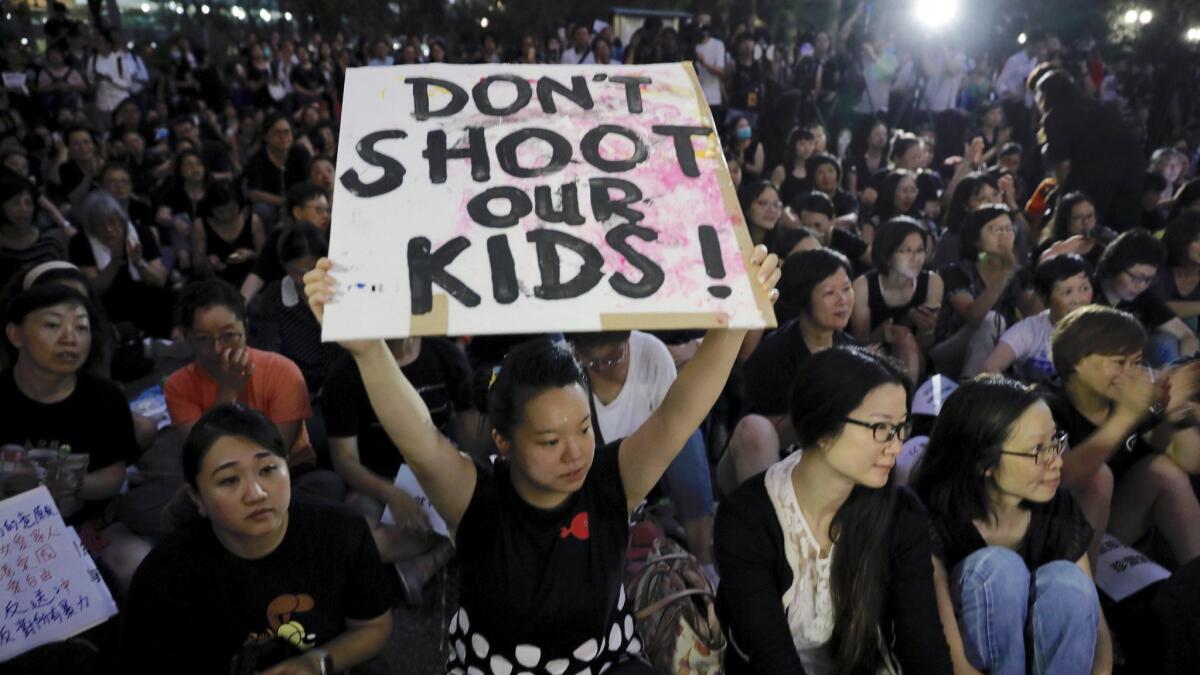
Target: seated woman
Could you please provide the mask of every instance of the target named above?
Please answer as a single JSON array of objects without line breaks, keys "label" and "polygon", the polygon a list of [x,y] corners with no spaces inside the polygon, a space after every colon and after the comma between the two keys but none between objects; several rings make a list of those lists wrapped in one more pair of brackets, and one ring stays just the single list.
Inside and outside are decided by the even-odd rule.
[{"label": "seated woman", "polygon": [[177,153],[174,173],[164,184],[156,200],[155,222],[161,231],[170,233],[177,252],[177,267],[186,270],[193,267],[191,243],[193,224],[199,217],[211,182],[202,156],[198,150],[192,149]]},{"label": "seated woman", "polygon": [[716,604],[730,642],[724,666],[730,675],[862,672],[952,673],[950,657],[937,616],[930,559],[929,524],[914,496],[891,485],[890,474],[909,431],[909,403],[912,385],[896,364],[860,348],[837,347],[810,357],[790,391],[791,418],[801,450],[747,481],[722,502],[715,525],[715,554],[722,580]]},{"label": "seated woman", "polygon": [[1008,208],[990,204],[972,212],[963,223],[962,260],[943,273],[945,296],[937,330],[937,344],[930,352],[936,371],[952,378],[970,377],[978,373],[985,358],[995,347],[1001,334],[1021,316],[1031,316],[1042,309],[1030,286],[1030,274],[1017,264],[1013,248],[1015,229]]},{"label": "seated woman", "polygon": [[789,135],[782,164],[775,167],[770,176],[771,182],[778,187],[781,201],[785,204],[791,204],[796,197],[810,190],[806,165],[808,159],[814,153],[814,141],[812,133],[806,129],[796,128]]},{"label": "seated woman", "polygon": [[1117,234],[1110,229],[1099,225],[1097,220],[1095,204],[1089,196],[1082,192],[1073,192],[1062,196],[1055,207],[1051,227],[1044,230],[1042,238],[1037,249],[1038,259],[1069,253],[1080,255],[1095,268],[1098,264],[1105,247]]},{"label": "seated woman", "polygon": [[[631,511],[643,500],[707,414],[726,383],[746,331],[710,329],[697,352],[672,385],[661,406],[632,435],[596,449],[583,370],[568,347],[537,338],[509,351],[490,389],[488,411],[501,458],[493,464],[473,462],[431,424],[430,413],[382,340],[348,342],[343,345],[353,354],[380,422],[455,537],[461,565],[461,604],[449,627],[449,641],[459,646],[448,656],[447,672],[507,672],[515,668],[538,673],[581,672],[650,673],[638,656],[642,649],[622,583]],[[318,319],[338,289],[325,258],[305,277],[307,297]],[[752,269],[765,294],[776,298],[777,259],[758,247],[752,257]]]},{"label": "seated woman", "polygon": [[[1049,402],[1059,429],[1067,432],[1070,449],[1062,469],[1063,483],[1080,503],[1093,526],[1133,546],[1154,526],[1167,542],[1177,562],[1181,565],[1200,555],[1200,506],[1187,474],[1200,474],[1200,433],[1193,424],[1190,401],[1197,390],[1197,365],[1179,366],[1155,376],[1141,364],[1147,332],[1132,315],[1106,306],[1088,305],[1071,313],[1056,325],[1051,344],[1052,356],[1063,386],[1053,389]],[[1093,542],[1092,558],[1098,549],[1099,540]]]},{"label": "seated woman", "polygon": [[755,245],[764,243],[770,233],[774,231],[780,220],[783,204],[780,200],[778,188],[768,180],[758,180],[743,186],[738,194],[751,239]]},{"label": "seated woman", "polygon": [[744,370],[746,381],[754,384],[746,390],[745,415],[736,424],[727,449],[717,468],[718,487],[723,494],[728,494],[744,481],[779,461],[795,439],[787,415],[788,397],[791,385],[811,355],[834,346],[856,344],[854,338],[845,332],[853,311],[855,295],[851,280],[852,269],[845,257],[828,248],[791,255],[784,262],[780,293],[785,299],[776,310],[781,327],[765,337],[746,362]]},{"label": "seated woman", "polygon": [[363,519],[344,511],[292,502],[286,448],[275,426],[260,413],[234,404],[222,404],[211,409],[193,426],[184,443],[182,458],[186,492],[203,517],[185,524],[157,545],[136,572],[124,616],[123,669],[127,672],[158,672],[168,663],[172,672],[206,674],[225,672],[332,673],[350,669],[378,655],[390,636],[392,624],[386,592],[387,582],[378,552]]},{"label": "seated woman", "polygon": [[303,287],[303,275],[316,266],[316,261],[327,254],[327,245],[324,233],[306,222],[285,227],[278,241],[278,255],[285,268],[286,276],[269,284],[249,305],[248,340],[251,347],[280,354],[290,359],[299,367],[311,396],[317,394],[322,388],[327,373],[334,360],[343,351],[335,344],[321,342],[321,326],[307,305]]},{"label": "seated woman", "polygon": [[880,185],[877,199],[875,203],[872,218],[861,223],[859,228],[863,239],[869,244],[873,243],[876,229],[893,218],[904,216],[916,218],[921,215],[917,205],[918,189],[915,173],[900,168],[887,173]]},{"label": "seated woman", "polygon": [[6,284],[22,267],[55,260],[65,260],[67,251],[66,242],[61,231],[41,231],[36,222],[37,206],[39,201],[37,191],[33,184],[21,177],[6,170],[0,170],[0,288]]},{"label": "seated woman", "polygon": [[122,525],[111,520],[109,507],[124,483],[126,466],[140,456],[131,412],[123,394],[111,383],[88,372],[90,363],[103,349],[91,330],[98,324],[91,302],[77,291],[57,282],[28,288],[9,303],[5,313],[5,350],[11,366],[0,373],[0,445],[15,445],[22,448],[83,457],[86,469],[76,480],[68,480],[50,487],[66,523],[76,526],[101,565],[113,574],[114,589],[122,594],[149,546]]},{"label": "seated woman", "polygon": [[806,171],[813,191],[822,193],[833,202],[837,221],[848,220],[850,229],[856,229],[859,203],[856,197],[840,187],[842,175],[841,165],[836,158],[829,154],[817,153],[810,157],[806,165]]},{"label": "seated woman", "polygon": [[1160,268],[1155,281],[1155,289],[1175,314],[1195,333],[1200,327],[1200,268],[1200,213],[1190,212],[1182,214],[1167,224],[1162,239],[1166,254],[1165,264]]},{"label": "seated woman", "polygon": [[227,182],[218,182],[209,187],[199,215],[190,225],[193,266],[200,275],[213,274],[239,288],[253,269],[267,237],[262,221],[249,207],[244,207],[238,198],[235,187]]},{"label": "seated woman", "polygon": [[1033,388],[999,376],[965,382],[946,399],[932,431],[928,445],[913,475],[912,486],[927,507],[932,524],[934,581],[942,623],[957,673],[985,672],[1000,675],[1026,673],[1027,653],[1033,652],[1031,673],[1078,674],[1111,672],[1111,645],[1086,553],[1094,531],[1067,490],[1059,487],[1067,438],[1057,430],[1050,409]]},{"label": "seated woman", "polygon": [[942,216],[941,226],[942,234],[937,243],[932,259],[933,269],[944,270],[961,260],[961,227],[967,215],[982,206],[1000,203],[1000,192],[994,180],[989,175],[982,173],[969,173],[957,183]]},{"label": "seated woman", "polygon": [[170,292],[166,288],[168,273],[162,262],[156,238],[148,228],[131,223],[123,210],[113,197],[104,191],[96,191],[84,198],[79,207],[82,230],[70,240],[68,250],[70,261],[88,275],[94,291],[104,306],[106,315],[111,322],[130,322],[153,337],[169,337],[172,321],[172,305]]},{"label": "seated woman", "polygon": [[875,269],[854,280],[855,302],[851,323],[853,334],[860,343],[885,342],[893,347],[893,355],[901,361],[912,376],[920,373],[921,354],[933,345],[934,334],[943,294],[942,281],[939,274],[923,269],[927,253],[925,228],[913,219],[902,216],[887,221],[878,231],[872,254]]},{"label": "seated woman", "polygon": [[1093,302],[1092,267],[1082,258],[1074,253],[1049,257],[1038,264],[1034,274],[1034,287],[1043,303],[1048,309],[1023,319],[1005,331],[994,349],[984,361],[980,369],[981,373],[1003,373],[1011,368],[1018,379],[1028,383],[1052,382],[1058,379],[1051,356],[1051,336],[1055,325],[1069,313]]}]

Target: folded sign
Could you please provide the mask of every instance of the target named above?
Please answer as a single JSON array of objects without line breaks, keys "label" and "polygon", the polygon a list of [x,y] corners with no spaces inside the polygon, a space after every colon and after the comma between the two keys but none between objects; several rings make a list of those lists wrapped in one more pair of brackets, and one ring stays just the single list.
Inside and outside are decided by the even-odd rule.
[{"label": "folded sign", "polygon": [[327,315],[325,339],[596,330],[630,328],[773,327],[771,307],[747,273],[750,240],[727,171],[711,116],[689,64],[650,66],[404,66],[351,69],[346,80],[330,248],[340,293]]}]

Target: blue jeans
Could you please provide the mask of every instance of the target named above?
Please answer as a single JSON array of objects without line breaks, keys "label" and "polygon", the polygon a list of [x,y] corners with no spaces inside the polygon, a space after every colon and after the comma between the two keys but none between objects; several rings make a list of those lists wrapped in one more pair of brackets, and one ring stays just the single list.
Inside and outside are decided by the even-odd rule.
[{"label": "blue jeans", "polygon": [[[952,594],[966,656],[973,666],[992,675],[1017,675],[1026,673],[1063,675],[1091,673],[1100,612],[1097,592],[1091,579],[1074,563],[1061,560],[1044,564],[1031,574],[1022,558],[1014,551],[998,547],[987,547],[974,552],[955,567],[951,574]],[[1032,659],[1027,672],[1027,641],[1032,641]]]},{"label": "blue jeans", "polygon": [[713,493],[707,454],[702,434],[697,429],[688,440],[681,451],[668,467],[661,481],[663,489],[674,505],[678,515],[684,523],[714,513]]},{"label": "blue jeans", "polygon": [[1144,356],[1149,365],[1156,368],[1167,366],[1182,357],[1179,339],[1167,333],[1161,332],[1152,332],[1149,336],[1144,351]]}]

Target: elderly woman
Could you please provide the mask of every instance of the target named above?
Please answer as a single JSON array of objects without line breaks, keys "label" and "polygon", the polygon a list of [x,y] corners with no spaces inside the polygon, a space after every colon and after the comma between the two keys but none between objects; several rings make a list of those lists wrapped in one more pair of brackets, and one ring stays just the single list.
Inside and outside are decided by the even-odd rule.
[{"label": "elderly woman", "polygon": [[274,674],[343,672],[377,656],[390,635],[391,622],[380,555],[362,518],[345,512],[292,502],[286,447],[274,424],[258,412],[227,403],[210,410],[194,425],[184,444],[182,458],[186,492],[202,517],[184,525],[153,549],[134,576],[126,612],[124,663],[126,672],[154,672],[168,666],[176,673],[261,672]]},{"label": "elderly woman", "polygon": [[168,337],[172,323],[170,294],[166,288],[168,273],[162,262],[156,237],[148,228],[131,223],[118,202],[106,192],[96,191],[84,198],[79,207],[82,230],[71,239],[68,246],[69,259],[89,277],[94,291],[103,305],[108,318],[115,323],[125,321],[156,337]]}]

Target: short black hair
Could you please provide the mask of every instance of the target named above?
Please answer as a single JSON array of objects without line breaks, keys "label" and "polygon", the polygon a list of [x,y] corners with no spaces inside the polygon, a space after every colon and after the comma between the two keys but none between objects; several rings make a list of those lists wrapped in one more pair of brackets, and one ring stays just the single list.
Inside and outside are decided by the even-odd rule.
[{"label": "short black hair", "polygon": [[277,251],[280,262],[285,263],[308,256],[319,258],[326,256],[328,252],[328,245],[325,235],[314,225],[302,222],[289,225],[282,231],[277,244]]},{"label": "short black hair", "polygon": [[177,308],[177,325],[186,330],[191,330],[198,310],[216,306],[223,306],[230,310],[238,320],[245,321],[246,309],[244,299],[237,289],[223,279],[214,278],[189,283],[181,292]]},{"label": "short black hair", "polygon": [[848,259],[842,254],[827,247],[803,252],[787,257],[783,262],[781,276],[778,286],[780,291],[777,313],[781,323],[811,309],[811,301],[814,289],[821,283],[835,274],[839,269],[843,270],[850,279],[854,278],[853,268]]},{"label": "short black hair", "polygon": [[513,439],[513,429],[524,421],[527,402],[549,389],[578,385],[586,392],[588,388],[584,370],[570,347],[564,343],[556,343],[543,335],[515,346],[506,354],[491,385],[487,401],[487,412],[495,431],[504,438]]},{"label": "short black hair", "polygon": [[828,164],[834,167],[837,173],[838,184],[840,184],[842,176],[842,168],[840,163],[833,155],[826,153],[816,153],[810,156],[806,163],[806,171],[810,181],[815,180],[815,173],[818,168],[824,164]]},{"label": "short black hair", "polygon": [[576,353],[589,352],[594,349],[629,341],[631,334],[630,330],[618,331],[581,332],[564,334],[566,341],[575,349]]},{"label": "short black hair", "polygon": [[1099,276],[1103,279],[1112,279],[1136,265],[1153,266],[1156,270],[1164,265],[1166,260],[1166,250],[1162,242],[1147,231],[1141,228],[1136,228],[1123,233],[1107,245],[1098,263]]},{"label": "short black hair", "polygon": [[832,201],[825,193],[815,192],[803,193],[795,198],[792,205],[797,214],[805,211],[815,213],[820,213],[827,216],[832,220],[836,219],[836,213],[835,206]]},{"label": "short black hair", "polygon": [[1082,257],[1077,254],[1064,254],[1053,256],[1042,260],[1037,264],[1034,274],[1034,288],[1044,302],[1048,302],[1056,283],[1067,280],[1080,274],[1085,274],[1090,280],[1093,273],[1091,265]]},{"label": "short black hair", "polygon": [[880,275],[887,275],[890,271],[891,258],[909,236],[915,234],[920,235],[923,247],[926,243],[929,232],[923,225],[913,218],[906,216],[898,216],[887,221],[880,226],[875,235],[871,253],[872,264],[878,271]]},{"label": "short black hair", "polygon": [[[84,308],[88,316],[90,327],[99,334],[100,318],[94,304],[86,297],[73,288],[60,284],[39,284],[19,293],[8,302],[4,309],[3,316],[3,325],[13,324],[20,325],[29,314],[45,308],[67,303],[76,304]],[[100,353],[101,335],[92,335],[89,353],[81,369],[87,369],[95,356]],[[10,365],[16,363],[19,351],[8,339],[6,331],[3,346]]]},{"label": "short black hair", "polygon": [[815,236],[814,232],[802,227],[777,227],[767,233],[764,243],[768,247],[768,252],[776,254],[781,260],[787,257],[795,246],[806,239]]},{"label": "short black hair", "polygon": [[310,201],[320,197],[327,197],[326,192],[321,188],[308,180],[295,185],[287,191],[285,202],[288,215],[291,215],[291,211],[296,208],[302,207]]},{"label": "short black hair", "polygon": [[204,457],[216,442],[224,437],[235,436],[248,440],[286,461],[289,457],[289,452],[276,426],[263,413],[235,403],[222,403],[208,410],[192,427],[182,446],[182,469],[186,484],[197,490],[197,476]]}]

